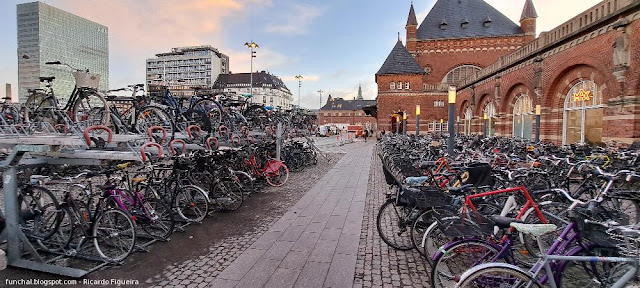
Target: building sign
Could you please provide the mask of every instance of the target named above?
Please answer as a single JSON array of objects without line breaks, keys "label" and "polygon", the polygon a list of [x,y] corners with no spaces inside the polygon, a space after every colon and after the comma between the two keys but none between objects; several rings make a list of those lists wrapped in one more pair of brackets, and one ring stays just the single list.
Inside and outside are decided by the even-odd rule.
[{"label": "building sign", "polygon": [[585,91],[584,89],[580,89],[578,92],[573,95],[573,100],[574,102],[589,101],[592,99],[593,92],[591,91]]}]

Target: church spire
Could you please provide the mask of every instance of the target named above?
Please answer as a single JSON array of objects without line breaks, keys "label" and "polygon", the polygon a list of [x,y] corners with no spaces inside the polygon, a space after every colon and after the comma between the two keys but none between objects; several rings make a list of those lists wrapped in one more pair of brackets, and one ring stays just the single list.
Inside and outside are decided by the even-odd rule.
[{"label": "church spire", "polygon": [[520,21],[527,19],[538,18],[537,12],[533,3],[532,0],[526,0],[525,3],[524,7],[522,12]]},{"label": "church spire", "polygon": [[361,85],[362,84],[359,84],[358,95],[356,99],[357,100],[363,100]]},{"label": "church spire", "polygon": [[412,1],[411,4],[410,9],[406,26],[415,25],[417,26],[418,24],[416,14],[414,10],[413,3]]}]

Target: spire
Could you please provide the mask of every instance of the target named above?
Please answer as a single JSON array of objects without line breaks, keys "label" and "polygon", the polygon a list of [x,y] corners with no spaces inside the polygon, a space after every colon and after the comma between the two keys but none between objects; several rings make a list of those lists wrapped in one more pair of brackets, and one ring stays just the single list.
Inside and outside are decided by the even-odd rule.
[{"label": "spire", "polygon": [[522,13],[520,21],[527,19],[536,18],[538,18],[538,16],[532,0],[526,0],[525,3]]},{"label": "spire", "polygon": [[411,2],[410,11],[408,17],[407,23],[406,26],[413,25],[418,25],[417,18],[414,10],[413,3],[414,2]]},{"label": "spire", "polygon": [[359,84],[358,95],[356,99],[359,100],[363,100],[361,85],[362,84]]}]

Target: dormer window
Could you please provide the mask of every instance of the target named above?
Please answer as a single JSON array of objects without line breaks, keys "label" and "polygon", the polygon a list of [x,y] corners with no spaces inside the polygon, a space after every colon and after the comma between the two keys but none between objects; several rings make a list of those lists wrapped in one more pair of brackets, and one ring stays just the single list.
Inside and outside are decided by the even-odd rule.
[{"label": "dormer window", "polygon": [[447,26],[448,26],[447,22],[443,19],[441,23],[440,24],[440,29],[442,30],[446,30]]},{"label": "dormer window", "polygon": [[469,27],[469,20],[466,18],[464,18],[461,23],[461,28],[465,29]]},{"label": "dormer window", "polygon": [[484,19],[483,23],[484,27],[490,27],[492,23],[492,21],[490,17],[488,16]]}]

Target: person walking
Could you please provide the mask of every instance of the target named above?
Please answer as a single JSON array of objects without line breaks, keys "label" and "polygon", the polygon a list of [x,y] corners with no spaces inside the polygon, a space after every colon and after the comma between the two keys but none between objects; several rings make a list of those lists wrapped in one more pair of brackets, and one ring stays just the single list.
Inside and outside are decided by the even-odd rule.
[{"label": "person walking", "polygon": [[364,141],[366,144],[367,140],[367,139],[369,135],[369,131],[365,129],[363,133]]}]

